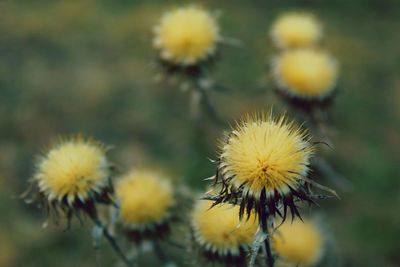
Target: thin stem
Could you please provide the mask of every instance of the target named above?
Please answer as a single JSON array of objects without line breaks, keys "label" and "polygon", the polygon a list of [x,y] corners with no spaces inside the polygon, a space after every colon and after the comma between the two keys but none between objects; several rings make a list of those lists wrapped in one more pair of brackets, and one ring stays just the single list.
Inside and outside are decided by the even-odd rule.
[{"label": "thin stem", "polygon": [[95,225],[101,229],[103,234],[106,238],[111,246],[115,252],[119,257],[128,267],[132,267],[134,265],[133,264],[125,255],[119,246],[115,238],[111,235],[106,226],[104,226],[100,220],[97,217],[90,214],[89,215],[89,216]]},{"label": "thin stem", "polygon": [[158,258],[161,263],[163,263],[167,261],[166,257],[160,246],[160,244],[156,241],[154,241],[154,251]]},{"label": "thin stem", "polygon": [[248,267],[254,267],[259,253],[260,248],[264,241],[267,237],[263,230],[261,229],[260,228],[257,232],[251,248],[250,259],[249,257]]},{"label": "thin stem", "polygon": [[195,78],[193,82],[194,88],[200,95],[200,101],[204,109],[210,117],[215,124],[220,125],[224,125],[224,121],[220,116],[218,112],[211,102],[209,97],[210,96],[206,93],[211,89],[207,82],[204,74],[199,74],[199,76]]},{"label": "thin stem", "polygon": [[211,103],[211,102],[207,93],[205,90],[200,88],[200,92],[202,97],[201,99],[204,107],[207,112],[211,118],[216,124],[221,125],[224,123],[222,119],[220,117],[217,111]]},{"label": "thin stem", "polygon": [[266,223],[266,229],[267,235],[265,239],[264,240],[264,246],[265,260],[268,267],[274,267],[274,259],[271,252],[270,239],[270,234],[268,230],[268,223]]},{"label": "thin stem", "polygon": [[235,47],[242,47],[244,46],[244,42],[238,39],[230,37],[226,37],[226,36],[222,38],[222,43],[228,45]]},{"label": "thin stem", "polygon": [[324,159],[325,158],[320,157],[314,159],[314,168],[319,172],[325,177],[334,183],[334,185],[345,191],[350,191],[352,188],[352,183],[340,174],[336,172],[334,168]]}]

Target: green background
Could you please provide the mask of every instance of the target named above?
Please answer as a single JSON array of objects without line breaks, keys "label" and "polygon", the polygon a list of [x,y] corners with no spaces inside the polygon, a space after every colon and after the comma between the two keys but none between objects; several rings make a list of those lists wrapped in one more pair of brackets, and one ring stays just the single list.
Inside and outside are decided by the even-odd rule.
[{"label": "green background", "polygon": [[[158,70],[154,65],[154,52],[151,45],[151,30],[164,10],[186,3],[186,1],[95,1],[85,0],[53,1],[6,1],[0,2],[0,225],[0,266],[96,266],[96,258],[91,246],[89,226],[81,227],[77,224],[68,232],[62,232],[64,226],[40,228],[45,217],[41,211],[25,204],[16,196],[27,188],[27,180],[33,175],[35,158],[55,137],[80,132],[98,139],[113,147],[109,154],[112,161],[123,171],[135,166],[161,167],[177,180],[200,190],[207,184],[201,180],[212,175],[215,167],[207,158],[216,158],[218,143],[224,128],[214,126],[207,116],[196,122],[188,115],[190,95],[175,87],[155,83]],[[282,12],[299,8],[313,12],[323,21],[325,33],[323,46],[338,58],[340,65],[339,93],[332,111],[333,125],[329,131],[334,147],[327,156],[336,169],[352,182],[352,190],[337,190],[342,199],[325,201],[313,211],[322,214],[328,236],[334,240],[338,256],[338,266],[400,266],[399,246],[400,228],[400,179],[398,170],[400,158],[400,18],[400,3],[396,1],[365,0],[352,1],[202,1],[203,6],[222,12],[219,20],[223,36],[241,39],[244,47],[222,47],[220,57],[211,75],[220,83],[232,89],[228,92],[211,94],[212,102],[227,121],[231,122],[246,112],[257,110],[269,110],[272,103],[278,112],[286,107],[275,100],[271,91],[272,85],[268,78],[268,63],[274,53],[268,38],[268,30],[274,18]],[[116,260],[105,245],[101,254],[103,266],[109,266]]]}]

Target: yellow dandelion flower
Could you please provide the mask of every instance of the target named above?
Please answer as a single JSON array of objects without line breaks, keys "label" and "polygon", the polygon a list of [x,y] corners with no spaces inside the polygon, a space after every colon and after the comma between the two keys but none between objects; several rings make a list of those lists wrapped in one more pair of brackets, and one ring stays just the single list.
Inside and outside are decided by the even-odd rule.
[{"label": "yellow dandelion flower", "polygon": [[109,186],[110,171],[110,167],[106,158],[105,149],[102,145],[92,141],[81,138],[76,138],[61,142],[53,148],[45,155],[40,158],[34,178],[38,185],[40,192],[46,196],[50,202],[56,201],[62,204],[67,204],[72,207],[78,201],[82,204],[102,194],[104,190]]},{"label": "yellow dandelion flower", "polygon": [[284,262],[289,262],[301,267],[312,266],[316,264],[321,259],[323,250],[324,241],[320,231],[315,223],[310,220],[306,219],[302,221],[297,219],[292,222],[285,221],[272,236],[272,247],[274,250]]},{"label": "yellow dandelion flower", "polygon": [[277,47],[282,48],[304,47],[314,45],[318,41],[319,41],[322,35],[322,29],[319,22],[313,15],[306,13],[295,12],[291,12],[282,15],[274,22],[270,33],[273,41]]},{"label": "yellow dandelion flower", "polygon": [[199,200],[194,209],[192,216],[192,224],[194,231],[195,240],[207,251],[214,253],[221,256],[239,256],[244,249],[248,249],[251,245],[254,239],[258,226],[254,213],[253,215],[252,213],[248,220],[239,221],[239,206],[235,206],[230,204],[222,204],[212,207],[212,201],[206,200]]},{"label": "yellow dandelion flower", "polygon": [[155,27],[154,47],[158,50],[161,59],[168,62],[181,65],[194,65],[206,59],[211,55],[215,53],[217,45],[220,39],[219,30],[216,20],[209,12],[201,8],[192,6],[177,9],[167,13],[161,18],[159,25]]},{"label": "yellow dandelion flower", "polygon": [[134,170],[122,177],[116,185],[116,196],[120,204],[119,216],[120,220],[127,228],[135,230],[149,229],[163,223],[170,216],[170,209],[174,204],[175,201],[172,186],[170,182],[162,177],[159,173],[147,170]]},{"label": "yellow dandelion flower", "polygon": [[329,96],[336,84],[338,70],[336,62],[333,58],[326,53],[312,49],[297,49],[295,50],[287,51],[276,58],[273,63],[273,72],[275,80],[279,89],[291,96],[301,98],[307,98],[311,99],[315,98],[320,99]]},{"label": "yellow dandelion flower", "polygon": [[[306,177],[309,170],[310,159],[313,154],[313,148],[309,142],[309,138],[305,131],[291,123],[287,122],[283,116],[277,120],[271,116],[248,116],[235,127],[223,143],[217,171],[215,178],[217,183],[222,183],[223,187],[222,193],[215,198],[216,202],[227,201],[230,197],[235,202],[239,201],[241,207],[240,218],[246,210],[247,214],[255,210],[262,226],[266,230],[266,217],[277,214],[285,218],[288,206],[292,215],[299,215],[294,201],[298,199],[313,202],[307,191],[306,182],[312,181]],[[284,214],[282,215],[279,207],[282,203]]]}]

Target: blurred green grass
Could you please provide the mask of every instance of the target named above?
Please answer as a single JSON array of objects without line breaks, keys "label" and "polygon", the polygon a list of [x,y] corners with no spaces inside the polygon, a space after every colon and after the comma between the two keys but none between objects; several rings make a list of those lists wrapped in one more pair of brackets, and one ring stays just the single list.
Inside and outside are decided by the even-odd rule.
[{"label": "blurred green grass", "polygon": [[[0,2],[1,14],[0,22],[0,209],[2,216],[0,224],[0,266],[91,266],[96,262],[89,235],[84,228],[75,227],[71,233],[61,233],[62,229],[41,230],[42,219],[41,212],[14,198],[27,187],[26,182],[34,170],[34,158],[55,136],[82,132],[102,140],[115,148],[110,153],[110,158],[123,170],[135,165],[162,166],[174,176],[197,188],[205,187],[202,178],[211,176],[214,166],[206,158],[215,158],[218,138],[223,130],[213,126],[207,118],[196,124],[188,116],[188,95],[175,90],[157,85],[153,79],[157,70],[152,67],[151,29],[164,10],[186,2],[85,0],[75,1],[20,1]],[[324,45],[337,57],[341,65],[340,90],[333,112],[335,130],[332,137],[335,147],[330,155],[332,163],[353,182],[353,192],[340,192],[342,200],[323,203],[321,210],[326,210],[326,218],[334,234],[340,254],[347,266],[400,266],[398,251],[398,239],[400,235],[400,180],[398,176],[400,157],[400,109],[398,103],[400,96],[400,21],[398,17],[400,5],[397,1],[341,1],[203,1],[206,7],[223,11],[220,19],[223,35],[240,39],[246,44],[240,48],[227,47],[223,49],[221,60],[216,66],[214,77],[234,90],[228,94],[215,94],[212,100],[227,120],[231,121],[250,109],[269,109],[270,104],[277,105],[269,92],[258,92],[256,88],[268,70],[268,60],[273,54],[267,34],[270,23],[281,11],[300,8],[315,12],[323,21],[326,32]]]}]

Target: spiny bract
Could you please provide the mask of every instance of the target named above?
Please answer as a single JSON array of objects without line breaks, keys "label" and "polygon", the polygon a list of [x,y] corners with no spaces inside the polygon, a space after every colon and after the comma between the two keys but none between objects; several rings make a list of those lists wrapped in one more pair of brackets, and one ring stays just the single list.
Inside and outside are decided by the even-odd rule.
[{"label": "spiny bract", "polygon": [[222,256],[233,255],[238,256],[241,248],[249,248],[251,245],[258,227],[258,223],[253,213],[248,220],[239,221],[239,206],[235,206],[230,204],[220,204],[212,207],[213,202],[208,200],[199,200],[194,209],[192,216],[192,223],[195,233],[195,240],[199,243],[207,250]]},{"label": "spiny bract", "polygon": [[284,262],[289,262],[301,267],[312,266],[318,262],[322,255],[323,247],[323,238],[320,231],[315,223],[308,219],[304,219],[303,221],[297,219],[292,222],[287,221],[280,225],[272,237],[272,246],[274,250]]},{"label": "spiny bract", "polygon": [[37,167],[37,171],[34,178],[37,182],[42,193],[47,196],[49,201],[55,200],[60,202],[66,199],[70,206],[78,199],[82,202],[90,198],[92,193],[100,194],[103,188],[108,186],[110,174],[110,168],[106,158],[104,147],[101,144],[81,138],[75,138],[61,142],[53,148],[45,155],[41,157]]},{"label": "spiny bract", "polygon": [[167,219],[169,212],[175,201],[172,186],[169,180],[165,179],[160,173],[148,170],[134,170],[121,178],[116,185],[116,194],[120,207],[119,216],[122,223],[128,228],[138,230],[153,227]]},{"label": "spiny bract", "polygon": [[308,143],[306,134],[299,128],[290,123],[285,122],[283,115],[280,119],[276,120],[271,117],[262,116],[254,117],[249,116],[237,125],[222,148],[221,161],[221,169],[225,177],[231,177],[231,181],[236,188],[243,187],[245,194],[248,192],[257,199],[264,188],[268,196],[278,192],[283,195],[290,192],[289,187],[296,189],[301,180],[301,176],[307,176],[309,161],[314,149]]},{"label": "spiny bract", "polygon": [[305,13],[295,12],[292,12],[281,15],[274,23],[271,30],[271,35],[272,39],[277,47],[282,48],[304,47],[313,45],[321,38],[322,32],[321,26],[317,20],[313,15]]},{"label": "spiny bract", "polygon": [[288,51],[277,57],[273,63],[273,73],[279,89],[288,94],[289,95],[301,98],[323,98],[329,95],[333,90],[336,83],[338,71],[336,61],[330,56],[324,52],[312,49],[298,49],[294,50]]},{"label": "spiny bract", "polygon": [[163,16],[158,26],[155,27],[154,47],[159,50],[161,59],[172,63],[187,65],[192,65],[204,60],[215,52],[217,44],[220,38],[219,33],[219,29],[215,19],[209,12],[201,8],[192,6],[177,9],[167,13]]}]

